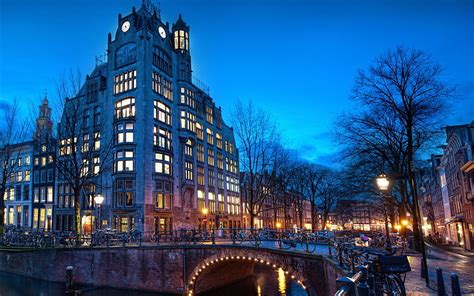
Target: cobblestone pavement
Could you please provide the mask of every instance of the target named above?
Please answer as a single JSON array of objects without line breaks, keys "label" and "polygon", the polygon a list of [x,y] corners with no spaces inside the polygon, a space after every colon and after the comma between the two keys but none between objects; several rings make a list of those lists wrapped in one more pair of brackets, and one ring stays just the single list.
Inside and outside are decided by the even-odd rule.
[{"label": "cobblestone pavement", "polygon": [[[474,258],[468,257],[437,249],[430,249],[430,250],[427,256],[430,281],[430,286],[436,289],[437,288],[436,273],[436,268],[440,267],[443,271],[445,286],[448,295],[451,295],[451,281],[450,276],[452,272],[456,272],[459,277],[462,295],[474,295]],[[420,270],[421,254],[417,253],[409,257],[410,263],[413,270],[410,274],[416,276],[420,280]],[[425,283],[423,279],[421,283],[424,287]],[[420,282],[412,280],[415,283]]]}]

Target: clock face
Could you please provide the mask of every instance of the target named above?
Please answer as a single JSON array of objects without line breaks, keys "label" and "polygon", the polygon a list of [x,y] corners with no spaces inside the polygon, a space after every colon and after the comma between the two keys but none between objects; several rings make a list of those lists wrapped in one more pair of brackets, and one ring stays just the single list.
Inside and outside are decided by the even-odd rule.
[{"label": "clock face", "polygon": [[125,21],[122,25],[122,27],[121,28],[124,33],[128,31],[130,27],[130,23],[129,21]]},{"label": "clock face", "polygon": [[158,31],[160,35],[163,39],[166,38],[166,30],[162,27],[160,26],[158,29]]}]

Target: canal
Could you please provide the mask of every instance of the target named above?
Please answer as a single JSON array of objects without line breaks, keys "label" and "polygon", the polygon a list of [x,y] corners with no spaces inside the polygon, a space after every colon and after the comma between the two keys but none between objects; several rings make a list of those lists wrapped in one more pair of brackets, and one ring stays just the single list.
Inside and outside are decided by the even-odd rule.
[{"label": "canal", "polygon": [[[266,266],[256,266],[254,275],[243,280],[215,290],[202,294],[202,296],[219,296],[223,295],[230,296],[254,296],[300,296],[307,295],[304,289],[294,281],[284,274],[283,270],[274,270]],[[60,296],[64,295],[64,284],[60,283],[55,283],[28,278],[7,273],[0,272],[0,296]],[[121,296],[167,296],[170,294],[155,293],[117,289],[80,286],[81,295],[94,296],[104,296],[108,295]]]}]

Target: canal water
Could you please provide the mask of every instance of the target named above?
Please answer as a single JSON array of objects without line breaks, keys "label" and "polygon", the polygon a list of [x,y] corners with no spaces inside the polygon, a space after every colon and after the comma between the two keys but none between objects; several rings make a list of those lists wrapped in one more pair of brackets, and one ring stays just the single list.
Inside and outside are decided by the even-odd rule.
[{"label": "canal water", "polygon": [[[297,283],[286,276],[282,270],[275,270],[264,266],[256,270],[255,275],[246,279],[201,295],[204,296],[277,296],[300,296],[307,295],[304,289]],[[64,296],[64,284],[44,281],[28,278],[7,273],[0,272],[0,296]],[[106,288],[84,287],[80,287],[81,291],[81,295],[92,296],[105,296],[109,295],[118,296],[170,296],[167,294],[162,294],[136,291]]]}]

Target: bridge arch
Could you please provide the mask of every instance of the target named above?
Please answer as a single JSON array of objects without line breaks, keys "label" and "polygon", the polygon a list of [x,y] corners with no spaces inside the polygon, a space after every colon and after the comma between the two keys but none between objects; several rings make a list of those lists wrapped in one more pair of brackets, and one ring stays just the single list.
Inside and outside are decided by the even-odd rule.
[{"label": "bridge arch", "polygon": [[245,251],[243,255],[241,250],[237,250],[233,252],[227,249],[215,254],[208,256],[204,259],[198,262],[192,271],[188,275],[186,286],[186,295],[191,296],[206,291],[204,283],[204,291],[202,285],[203,277],[211,275],[209,271],[214,269],[218,270],[224,266],[234,264],[235,267],[239,266],[241,272],[244,266],[252,267],[257,264],[264,265],[277,270],[281,268],[286,276],[297,283],[310,295],[316,295],[309,282],[301,272],[296,270],[289,264],[284,256],[277,256],[264,251]]}]

